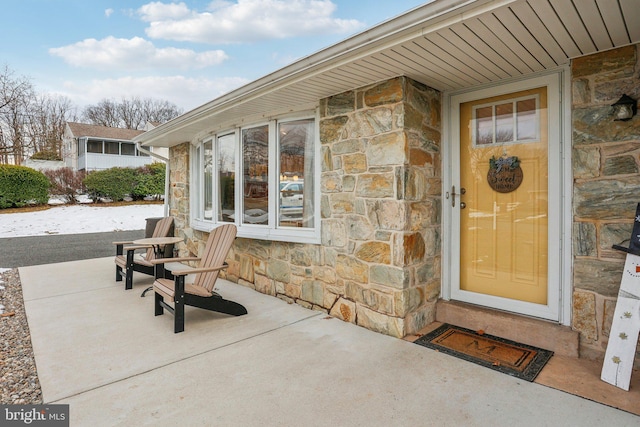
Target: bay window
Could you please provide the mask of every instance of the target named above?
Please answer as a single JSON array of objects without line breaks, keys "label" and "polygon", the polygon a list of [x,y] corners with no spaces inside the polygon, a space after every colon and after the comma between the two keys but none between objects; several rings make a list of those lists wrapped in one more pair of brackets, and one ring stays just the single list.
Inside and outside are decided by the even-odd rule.
[{"label": "bay window", "polygon": [[227,130],[216,134],[198,143],[193,151],[191,175],[194,190],[191,209],[193,227],[207,232],[219,223],[232,222],[238,226],[238,236],[251,238],[310,243],[319,243],[319,199],[318,194],[319,154],[318,134],[315,117],[301,117],[283,118]]}]

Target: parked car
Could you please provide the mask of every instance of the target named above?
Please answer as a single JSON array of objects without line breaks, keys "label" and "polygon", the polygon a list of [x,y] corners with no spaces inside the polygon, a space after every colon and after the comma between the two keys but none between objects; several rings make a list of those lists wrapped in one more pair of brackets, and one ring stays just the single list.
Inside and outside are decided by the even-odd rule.
[{"label": "parked car", "polygon": [[296,181],[282,181],[280,184],[280,215],[290,217],[302,217],[303,208],[304,180],[298,180]]}]

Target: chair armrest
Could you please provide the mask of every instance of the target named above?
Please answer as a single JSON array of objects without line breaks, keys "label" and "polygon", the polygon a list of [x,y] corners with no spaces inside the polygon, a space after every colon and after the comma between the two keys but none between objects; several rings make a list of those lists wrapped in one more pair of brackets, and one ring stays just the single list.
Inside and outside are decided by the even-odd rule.
[{"label": "chair armrest", "polygon": [[180,258],[161,258],[150,260],[149,262],[154,265],[159,264],[163,264],[171,262],[179,262],[194,261],[198,261],[202,258],[194,257],[182,257]]},{"label": "chair armrest", "polygon": [[131,250],[144,249],[152,248],[152,246],[150,245],[133,245],[131,246],[125,246],[123,249],[127,251]]},{"label": "chair armrest", "polygon": [[177,270],[171,272],[175,276],[185,276],[183,275],[202,273],[209,272],[218,271],[228,267],[228,265],[224,264],[226,265],[215,267],[193,268],[194,269],[186,270]]}]

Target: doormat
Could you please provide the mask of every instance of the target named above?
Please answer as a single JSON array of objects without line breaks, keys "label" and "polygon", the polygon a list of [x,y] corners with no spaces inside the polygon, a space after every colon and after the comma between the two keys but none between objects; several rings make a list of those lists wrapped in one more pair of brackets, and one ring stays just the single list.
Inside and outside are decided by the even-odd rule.
[{"label": "doormat", "polygon": [[554,352],[485,334],[480,331],[475,331],[447,324],[443,324],[438,328],[414,341],[416,344],[442,352],[527,381],[532,382],[551,357]]}]

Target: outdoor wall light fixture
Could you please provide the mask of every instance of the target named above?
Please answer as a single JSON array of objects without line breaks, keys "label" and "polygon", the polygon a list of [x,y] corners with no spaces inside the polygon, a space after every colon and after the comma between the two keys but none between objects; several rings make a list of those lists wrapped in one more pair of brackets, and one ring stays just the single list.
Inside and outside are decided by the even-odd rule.
[{"label": "outdoor wall light fixture", "polygon": [[636,114],[637,110],[637,102],[633,99],[625,94],[618,100],[618,101],[611,105],[613,107],[613,111],[614,121],[625,121],[629,120]]}]

